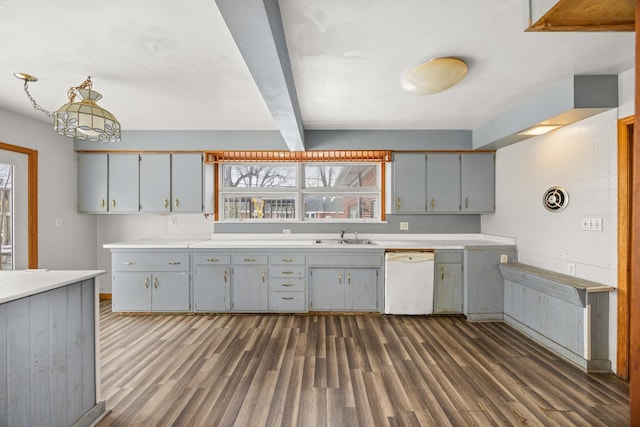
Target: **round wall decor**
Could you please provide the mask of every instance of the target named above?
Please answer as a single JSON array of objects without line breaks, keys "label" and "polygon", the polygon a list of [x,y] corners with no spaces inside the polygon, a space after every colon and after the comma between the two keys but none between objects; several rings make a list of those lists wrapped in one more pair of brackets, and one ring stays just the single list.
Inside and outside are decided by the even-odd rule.
[{"label": "round wall decor", "polygon": [[553,212],[557,212],[561,211],[566,208],[569,202],[569,195],[567,191],[563,188],[558,186],[550,187],[544,194],[543,199],[543,204],[545,208],[549,211]]}]

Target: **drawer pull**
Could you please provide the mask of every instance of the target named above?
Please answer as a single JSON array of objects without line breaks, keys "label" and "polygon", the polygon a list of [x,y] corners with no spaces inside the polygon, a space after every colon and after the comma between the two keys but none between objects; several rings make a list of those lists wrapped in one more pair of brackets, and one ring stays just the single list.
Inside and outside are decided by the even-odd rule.
[{"label": "drawer pull", "polygon": [[172,261],[167,264],[172,265],[179,265],[182,263],[178,261]]},{"label": "drawer pull", "polygon": [[287,287],[291,287],[295,286],[295,284],[289,283],[284,283],[280,286]]},{"label": "drawer pull", "polygon": [[292,297],[281,297],[282,300],[286,300],[289,301],[295,299]]},{"label": "drawer pull", "polygon": [[285,262],[294,262],[294,260],[289,258],[284,258],[280,261]]},{"label": "drawer pull", "polygon": [[289,275],[294,274],[294,272],[292,271],[283,271],[282,274]]},{"label": "drawer pull", "polygon": [[207,261],[210,262],[219,262],[219,259],[217,258],[208,258]]},{"label": "drawer pull", "polygon": [[134,265],[137,263],[134,261],[123,261],[122,264],[125,265]]},{"label": "drawer pull", "polygon": [[158,287],[158,281],[157,277],[154,277],[154,283],[153,281],[154,287],[156,290]]},{"label": "drawer pull", "polygon": [[147,288],[148,290],[149,286],[149,278],[147,277],[146,276],[144,284],[145,288]]},{"label": "drawer pull", "polygon": [[257,260],[254,258],[245,258],[244,261],[247,262],[254,262]]}]

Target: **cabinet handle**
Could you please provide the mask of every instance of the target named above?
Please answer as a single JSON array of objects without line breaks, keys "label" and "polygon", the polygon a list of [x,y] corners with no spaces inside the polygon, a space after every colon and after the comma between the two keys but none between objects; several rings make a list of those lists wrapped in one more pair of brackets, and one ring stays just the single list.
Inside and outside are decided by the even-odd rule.
[{"label": "cabinet handle", "polygon": [[287,258],[283,258],[282,261],[285,262],[294,262],[294,260],[292,259]]},{"label": "cabinet handle", "polygon": [[468,197],[465,197],[465,209],[468,208]]},{"label": "cabinet handle", "polygon": [[158,281],[157,277],[154,277],[154,282],[153,280],[154,288],[157,289],[158,287]]},{"label": "cabinet handle", "polygon": [[217,258],[210,258],[206,260],[209,262],[219,262],[219,259]]},{"label": "cabinet handle", "polygon": [[167,263],[169,264],[167,265],[179,265],[182,263],[178,261],[172,261]]},{"label": "cabinet handle", "polygon": [[247,262],[254,262],[257,260],[254,258],[245,258],[244,261]]},{"label": "cabinet handle", "polygon": [[295,285],[291,283],[290,283],[284,283],[280,286],[287,287],[291,287]]},{"label": "cabinet handle", "polygon": [[350,284],[351,284],[351,276],[350,272],[348,273],[347,274],[347,283]]},{"label": "cabinet handle", "polygon": [[266,272],[263,271],[262,274],[262,280],[263,284],[265,282]]},{"label": "cabinet handle", "polygon": [[114,199],[112,199],[111,206],[113,208],[117,207],[116,206],[116,200]]},{"label": "cabinet handle", "polygon": [[281,297],[282,300],[286,300],[289,301],[295,299],[292,297]]},{"label": "cabinet handle", "polygon": [[103,197],[100,201],[100,206],[103,210],[105,207],[105,200]]},{"label": "cabinet handle", "polygon": [[342,273],[338,273],[338,278],[339,284],[342,284]]},{"label": "cabinet handle", "polygon": [[180,204],[178,197],[177,199],[176,197],[174,204],[174,206],[177,210],[179,208]]},{"label": "cabinet handle", "polygon": [[168,209],[169,205],[169,202],[167,198],[165,198],[163,204],[164,208],[167,209]]},{"label": "cabinet handle", "polygon": [[123,261],[122,264],[125,265],[134,265],[137,264],[133,261]]},{"label": "cabinet handle", "polygon": [[149,286],[149,278],[147,277],[146,276],[144,284],[145,288],[147,288],[148,290]]},{"label": "cabinet handle", "polygon": [[400,198],[398,197],[396,201],[396,210],[399,211],[401,206],[402,206],[402,203]]},{"label": "cabinet handle", "polygon": [[432,198],[431,201],[431,209],[433,210],[435,206],[435,198]]},{"label": "cabinet handle", "polygon": [[224,282],[227,283],[227,272],[225,269],[224,274],[223,278],[224,276]]},{"label": "cabinet handle", "polygon": [[289,275],[293,274],[295,272],[291,271],[283,271],[282,274]]},{"label": "cabinet handle", "polygon": [[441,280],[444,280],[445,272],[445,270],[443,266],[440,267],[441,276]]}]

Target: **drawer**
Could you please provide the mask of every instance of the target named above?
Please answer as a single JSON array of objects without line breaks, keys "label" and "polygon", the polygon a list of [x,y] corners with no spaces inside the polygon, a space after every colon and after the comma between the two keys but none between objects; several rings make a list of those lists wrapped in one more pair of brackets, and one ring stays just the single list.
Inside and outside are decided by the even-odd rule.
[{"label": "drawer", "polygon": [[463,251],[435,251],[435,263],[463,263]]},{"label": "drawer", "polygon": [[276,312],[307,312],[306,293],[302,292],[271,292],[269,299],[269,310]]},{"label": "drawer", "polygon": [[233,265],[252,264],[267,264],[267,258],[268,258],[266,254],[234,254],[231,258]]},{"label": "drawer", "polygon": [[270,281],[270,288],[271,292],[285,292],[290,291],[303,292],[306,290],[305,279],[303,278],[272,278]]},{"label": "drawer", "polygon": [[320,253],[309,255],[307,257],[307,265],[312,266],[317,266],[338,267],[342,266],[353,267],[368,267],[366,266],[381,267],[384,265],[384,253],[365,255],[350,255],[344,252],[339,252],[337,251],[330,253]]},{"label": "drawer", "polygon": [[270,266],[270,278],[296,278],[305,277],[306,266],[298,266],[278,265]]},{"label": "drawer", "polygon": [[273,265],[275,264],[292,265],[305,265],[305,256],[297,254],[274,254],[269,256],[269,263]]},{"label": "drawer", "polygon": [[112,253],[112,265],[113,271],[181,271],[190,271],[190,254],[182,253]]},{"label": "drawer", "polygon": [[226,264],[230,264],[231,257],[229,254],[207,253],[201,254],[194,254],[194,263],[197,265],[207,265]]}]

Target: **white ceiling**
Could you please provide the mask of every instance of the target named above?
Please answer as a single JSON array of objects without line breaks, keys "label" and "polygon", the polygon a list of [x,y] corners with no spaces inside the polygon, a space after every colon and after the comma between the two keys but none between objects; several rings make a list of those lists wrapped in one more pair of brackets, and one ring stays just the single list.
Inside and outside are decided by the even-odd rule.
[{"label": "white ceiling", "polygon": [[[522,0],[279,0],[281,13],[304,129],[474,129],[535,93],[575,74],[617,74],[634,66],[634,33],[526,33]],[[50,120],[32,108],[13,72],[24,72],[37,76],[39,81],[30,85],[31,93],[42,106],[53,111],[66,102],[66,90],[92,75],[95,90],[103,94],[100,104],[116,115],[124,130],[276,130],[274,121],[218,9],[214,0],[169,1],[165,0],[56,0],[0,0],[0,107],[43,120]],[[452,89],[427,97],[404,92],[399,83],[402,73],[419,62],[440,56],[458,56],[469,64],[469,74]]]}]

